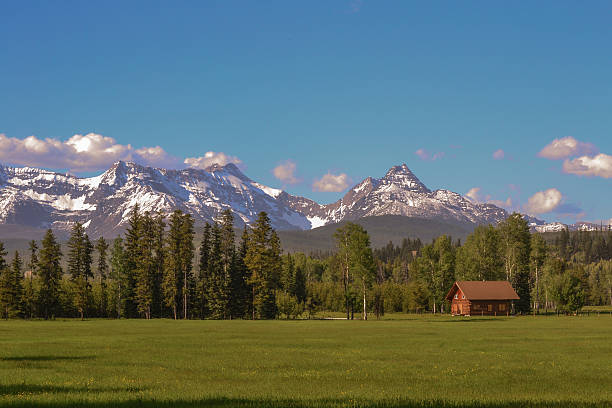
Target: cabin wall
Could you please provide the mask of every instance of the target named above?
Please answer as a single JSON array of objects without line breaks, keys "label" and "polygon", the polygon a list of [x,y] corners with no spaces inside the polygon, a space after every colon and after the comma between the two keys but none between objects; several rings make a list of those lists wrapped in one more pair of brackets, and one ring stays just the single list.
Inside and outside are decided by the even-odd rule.
[{"label": "cabin wall", "polygon": [[511,302],[506,300],[480,300],[471,302],[470,315],[476,316],[479,315],[509,315],[511,311]]}]

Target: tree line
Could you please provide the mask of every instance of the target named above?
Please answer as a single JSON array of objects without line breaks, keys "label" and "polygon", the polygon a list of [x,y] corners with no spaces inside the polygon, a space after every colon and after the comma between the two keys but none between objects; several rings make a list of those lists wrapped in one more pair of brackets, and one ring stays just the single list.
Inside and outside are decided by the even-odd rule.
[{"label": "tree line", "polygon": [[199,246],[194,245],[196,233],[192,216],[177,210],[166,217],[160,213],[141,213],[137,205],[131,213],[125,234],[108,243],[103,237],[92,243],[81,223],[73,225],[65,256],[52,230],[48,230],[40,243],[31,240],[26,263],[22,254],[16,251],[8,262],[4,246],[0,242],[0,314],[4,317],[46,318],[69,317],[208,319],[251,319],[294,318],[324,311],[342,312],[348,319],[358,317],[366,319],[370,313],[380,316],[386,312],[449,312],[445,296],[455,280],[509,280],[521,299],[514,304],[516,314],[548,310],[575,311],[585,304],[612,304],[612,250],[612,233],[563,232],[554,238],[531,233],[524,218],[516,212],[497,226],[478,226],[463,243],[443,235],[428,244],[405,238],[399,247],[392,244],[372,250],[368,233],[359,224],[349,223],[335,231],[336,250],[329,254],[282,254],[280,240],[263,211],[251,228],[245,227],[238,240],[231,211],[223,212],[219,221],[204,225]]},{"label": "tree line", "polygon": [[29,244],[29,261],[25,273],[21,254],[16,251],[11,263],[7,265],[5,246],[0,242],[0,313],[3,317],[50,318],[63,316],[127,318],[143,318],[170,317],[176,319],[206,318],[223,319],[244,318],[263,319],[277,317],[277,294],[296,295],[299,291],[291,279],[281,279],[281,250],[280,241],[266,213],[261,213],[252,228],[243,231],[239,245],[236,245],[233,214],[228,210],[223,212],[220,222],[204,225],[202,243],[197,250],[199,260],[197,266],[193,264],[196,252],[194,241],[195,234],[193,218],[179,210],[172,212],[167,221],[162,214],[141,213],[136,205],[130,216],[124,237],[118,237],[111,244],[102,237],[92,243],[81,223],[74,224],[67,244],[66,267],[63,271],[61,248],[52,230],[48,230],[40,244],[33,240]]}]

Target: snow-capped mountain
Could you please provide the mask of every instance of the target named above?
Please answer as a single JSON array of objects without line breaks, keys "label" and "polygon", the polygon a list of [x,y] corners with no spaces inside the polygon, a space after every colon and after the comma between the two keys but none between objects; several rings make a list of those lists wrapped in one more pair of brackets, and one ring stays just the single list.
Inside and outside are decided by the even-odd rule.
[{"label": "snow-capped mountain", "polygon": [[282,191],[264,186],[248,178],[233,163],[223,167],[215,165],[205,170],[192,169],[178,170],[168,170],[141,166],[133,163],[117,162],[107,171],[97,177],[83,178],[37,169],[0,167],[0,223],[23,225],[42,228],[68,229],[74,221],[82,222],[92,235],[109,234],[124,227],[131,211],[138,202],[142,211],[162,211],[167,213],[177,208],[194,215],[196,221],[210,221],[216,219],[224,209],[231,208],[238,219],[248,224],[254,221],[260,211],[266,211],[270,216],[273,226],[278,229],[309,229],[311,224],[304,215],[288,207],[276,198]]},{"label": "snow-capped mountain", "polygon": [[608,224],[597,224],[588,222],[584,222],[580,221],[573,224],[565,224],[560,222],[556,222],[546,223],[539,225],[534,224],[530,224],[532,230],[539,232],[558,232],[562,231],[566,229],[570,231],[590,231],[607,230],[612,227]]},{"label": "snow-capped mountain", "polygon": [[474,203],[462,195],[446,190],[440,190],[430,191],[404,164],[400,166],[394,166],[380,179],[369,177],[348,191],[343,198],[332,204],[322,205],[306,198],[292,196],[284,192],[278,195],[278,200],[297,211],[304,214],[314,227],[320,226],[345,220],[355,220],[363,217],[385,215],[399,215],[424,218],[433,218],[475,224],[495,224],[509,216],[505,210],[490,204]]},{"label": "snow-capped mountain", "polygon": [[83,223],[91,236],[113,235],[125,228],[130,213],[137,203],[142,211],[168,213],[177,208],[194,215],[197,222],[216,220],[224,209],[231,208],[239,222],[252,224],[260,211],[267,211],[275,229],[309,229],[345,220],[355,220],[367,216],[396,215],[451,221],[466,224],[494,224],[508,217],[506,211],[491,204],[474,203],[462,195],[446,190],[430,190],[404,165],[392,167],[383,178],[367,178],[347,192],[343,198],[334,203],[322,205],[303,197],[293,196],[283,191],[265,186],[250,179],[233,164],[224,166],[214,165],[204,170],[196,169],[172,170],[148,167],[119,161],[99,176],[87,178],[30,168],[0,167],[0,223],[61,230],[68,230],[75,221]]}]

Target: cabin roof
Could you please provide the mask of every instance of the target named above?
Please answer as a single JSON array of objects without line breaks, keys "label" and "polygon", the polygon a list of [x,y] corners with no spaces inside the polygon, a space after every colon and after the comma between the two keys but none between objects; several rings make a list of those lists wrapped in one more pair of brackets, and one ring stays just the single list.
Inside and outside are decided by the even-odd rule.
[{"label": "cabin roof", "polygon": [[518,300],[519,297],[508,281],[456,281],[445,298],[451,301],[457,289],[460,289],[466,299],[471,300]]}]

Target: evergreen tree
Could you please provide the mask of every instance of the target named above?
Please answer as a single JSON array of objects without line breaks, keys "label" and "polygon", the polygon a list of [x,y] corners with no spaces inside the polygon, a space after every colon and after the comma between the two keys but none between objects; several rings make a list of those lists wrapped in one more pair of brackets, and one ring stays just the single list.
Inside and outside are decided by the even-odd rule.
[{"label": "evergreen tree", "polygon": [[203,230],[203,237],[199,252],[199,272],[197,288],[197,294],[200,317],[203,318],[208,317],[210,313],[208,302],[208,289],[210,284],[209,265],[209,260],[211,249],[211,224],[206,223]]},{"label": "evergreen tree", "polygon": [[24,281],[23,268],[23,262],[21,257],[18,251],[15,251],[12,263],[11,265],[12,279],[14,290],[15,298],[14,303],[14,307],[13,311],[15,316],[22,314],[23,310]]},{"label": "evergreen tree", "polygon": [[275,318],[277,310],[276,309],[275,291],[278,283],[278,276],[281,268],[280,251],[280,247],[278,237],[272,229],[269,218],[265,212],[261,212],[256,221],[251,233],[249,235],[247,253],[245,259],[245,263],[250,272],[250,276],[248,282],[252,289],[253,309],[252,318],[268,319]]},{"label": "evergreen tree", "polygon": [[236,276],[236,254],[235,243],[234,220],[232,213],[230,209],[223,210],[220,231],[220,245],[221,265],[218,283],[218,287],[223,294],[219,297],[222,303],[223,318],[230,318],[234,317],[232,311],[236,308],[233,290],[234,286],[239,284],[235,281],[241,277]]},{"label": "evergreen tree", "polygon": [[36,311],[36,291],[34,285],[34,276],[36,275],[36,271],[38,267],[38,247],[36,241],[33,240],[29,242],[30,259],[28,263],[29,271],[26,272],[26,276],[24,284],[23,301],[24,313],[27,318],[32,318]]},{"label": "evergreen tree", "polygon": [[232,316],[243,318],[247,316],[251,316],[250,309],[252,305],[251,294],[250,288],[247,282],[250,274],[245,263],[246,254],[247,254],[249,236],[247,227],[245,226],[241,238],[241,242],[236,255],[236,259],[232,281]]},{"label": "evergreen tree", "polygon": [[188,320],[191,305],[192,303],[192,294],[195,289],[195,283],[193,277],[193,260],[195,248],[193,242],[195,233],[194,230],[194,220],[190,214],[183,214],[180,231],[181,233],[181,243],[180,247],[181,267],[183,275],[183,318]]},{"label": "evergreen tree", "polygon": [[69,250],[68,255],[68,271],[71,277],[73,292],[73,302],[80,315],[83,320],[91,298],[91,286],[89,279],[93,277],[91,268],[93,247],[81,223],[76,223],[73,227],[70,238],[67,245]]},{"label": "evergreen tree", "polygon": [[108,273],[107,252],[110,246],[102,236],[96,242],[95,248],[98,254],[98,263],[97,268],[98,282],[100,289],[100,294],[98,308],[98,316],[104,317],[107,315],[108,305],[107,283]]},{"label": "evergreen tree", "polygon": [[189,294],[194,288],[192,273],[192,266],[194,249],[193,242],[194,231],[193,228],[193,218],[188,214],[183,214],[181,210],[176,210],[170,215],[169,225],[169,229],[166,240],[165,251],[165,264],[162,288],[164,303],[171,308],[175,319],[177,319],[181,308],[184,320],[189,317],[189,308],[190,298]]},{"label": "evergreen tree", "polygon": [[40,281],[40,289],[38,293],[38,308],[43,318],[47,319],[54,318],[59,309],[60,288],[62,273],[60,262],[62,256],[60,246],[57,242],[52,230],[48,229],[42,241],[42,244],[38,259],[38,274]]},{"label": "evergreen tree", "polygon": [[123,239],[119,237],[113,241],[113,247],[111,251],[110,266],[110,280],[108,294],[109,302],[108,306],[109,310],[109,315],[114,316],[118,318],[127,316],[125,306],[127,295],[127,269],[125,253],[123,245]]},{"label": "evergreen tree", "polygon": [[137,203],[133,208],[128,223],[128,227],[126,231],[124,244],[125,260],[125,275],[124,300],[123,302],[125,311],[124,313],[125,317],[134,317],[138,315],[135,291],[136,285],[136,276],[140,254],[140,241],[142,226],[142,217],[139,211],[139,206]]},{"label": "evergreen tree", "polygon": [[222,242],[222,231],[220,226],[215,222],[212,227],[211,232],[211,245],[208,262],[208,269],[209,281],[207,287],[207,301],[210,312],[210,317],[214,319],[220,319],[224,318],[229,304],[229,294],[230,284],[229,275],[226,275],[223,265]]},{"label": "evergreen tree", "polygon": [[154,290],[156,266],[156,261],[154,252],[156,239],[156,222],[147,211],[140,219],[140,228],[135,255],[137,260],[134,273],[135,279],[134,298],[139,314],[147,319],[151,319],[154,296]]},{"label": "evergreen tree", "polygon": [[306,275],[304,274],[303,267],[297,266],[295,270],[293,285],[294,290],[292,294],[296,297],[299,303],[305,303],[307,296],[306,279]]},{"label": "evergreen tree", "polygon": [[164,308],[162,290],[162,284],[164,271],[165,253],[164,242],[165,236],[165,227],[166,227],[163,214],[160,211],[155,218],[155,223],[154,227],[155,231],[154,250],[155,253],[154,268],[153,299],[154,311],[155,309],[158,317],[162,317]]},{"label": "evergreen tree", "polygon": [[22,262],[18,252],[16,250],[12,265],[8,266],[5,260],[7,253],[4,248],[4,244],[0,241],[0,313],[5,319],[16,317],[21,313],[21,304],[23,292],[22,279]]}]

